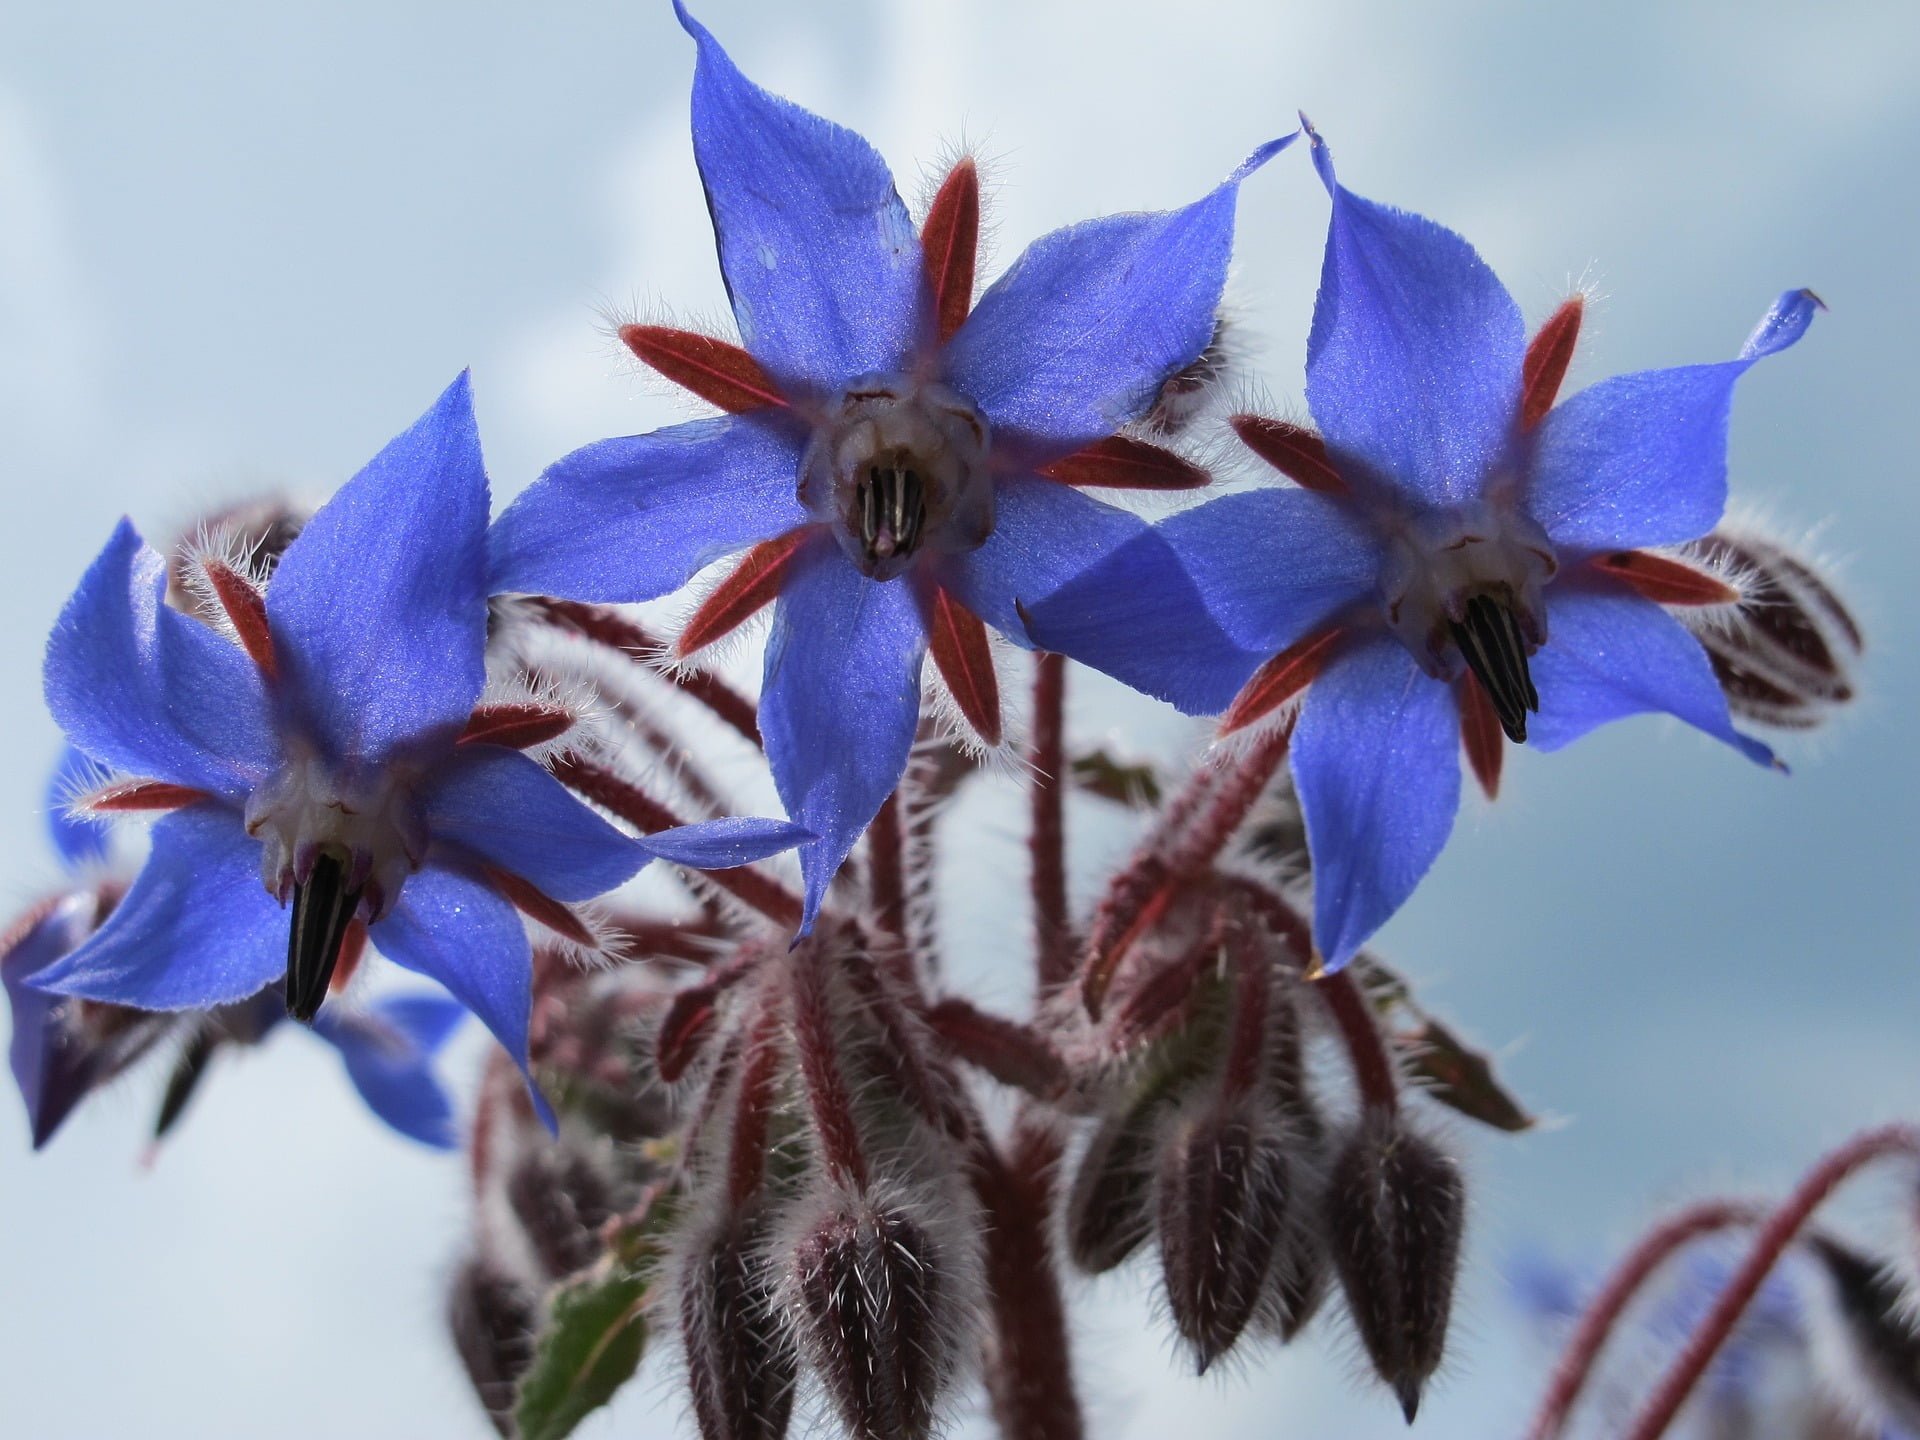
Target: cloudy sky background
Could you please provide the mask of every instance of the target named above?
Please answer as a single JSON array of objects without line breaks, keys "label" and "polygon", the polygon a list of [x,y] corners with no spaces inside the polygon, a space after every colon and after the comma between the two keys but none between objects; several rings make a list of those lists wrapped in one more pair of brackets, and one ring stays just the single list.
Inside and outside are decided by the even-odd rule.
[{"label": "cloudy sky background", "polygon": [[[1477,1197],[1470,1276],[1451,1364],[1419,1433],[1470,1438],[1516,1431],[1547,1360],[1505,1310],[1498,1266],[1521,1246],[1604,1255],[1664,1202],[1720,1184],[1774,1186],[1857,1125],[1920,1111],[1920,903],[1916,896],[1914,547],[1920,536],[1914,433],[1920,17],[1904,3],[1551,6],[929,0],[811,5],[714,0],[703,13],[751,75],[870,136],[912,196],[962,138],[991,160],[997,269],[1035,234],[1090,214],[1186,202],[1306,108],[1336,148],[1348,184],[1463,230],[1538,320],[1577,283],[1598,292],[1573,384],[1626,369],[1728,357],[1781,288],[1811,284],[1833,307],[1801,346],[1742,381],[1733,442],[1736,493],[1844,564],[1873,641],[1867,701],[1833,736],[1787,747],[1798,773],[1780,781],[1653,719],[1619,724],[1562,757],[1517,756],[1498,811],[1470,801],[1451,850],[1386,938],[1388,950],[1557,1124],[1518,1142],[1466,1137]],[[60,602],[122,511],[161,536],[209,503],[275,484],[324,495],[471,363],[497,494],[508,496],[564,450],[682,413],[618,360],[601,322],[608,309],[700,319],[725,307],[684,125],[692,52],[662,0],[558,4],[182,3],[0,6],[0,535],[13,622],[0,629],[2,902],[23,903],[55,879],[36,813],[57,737],[38,700],[39,646]],[[217,1078],[154,1171],[138,1170],[152,1082],[101,1098],[36,1158],[16,1106],[0,1104],[0,1410],[20,1437],[482,1434],[439,1326],[440,1290],[465,1224],[461,1168],[392,1140],[354,1107],[332,1054],[291,1031]],[[1225,1379],[1187,1379],[1143,1317],[1150,1284],[1139,1274],[1083,1293],[1082,1363],[1099,1440],[1400,1432],[1390,1401],[1364,1386],[1338,1328]],[[1295,408],[1326,200],[1297,152],[1246,187],[1234,298],[1270,395]],[[1196,738],[1161,709],[1090,684],[1077,691],[1075,726],[1173,752]],[[985,837],[946,880],[955,894],[992,899],[1019,882],[1011,824],[989,795],[974,803]],[[956,933],[980,994],[1013,1004],[1019,908]],[[666,1373],[656,1367],[584,1435],[685,1434]]]}]

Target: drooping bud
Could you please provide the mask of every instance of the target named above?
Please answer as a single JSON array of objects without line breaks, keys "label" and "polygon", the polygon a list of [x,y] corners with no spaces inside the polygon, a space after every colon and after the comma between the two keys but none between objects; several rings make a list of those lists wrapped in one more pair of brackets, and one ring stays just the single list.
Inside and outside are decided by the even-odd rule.
[{"label": "drooping bud", "polygon": [[1140,422],[1144,428],[1163,434],[1178,435],[1204,412],[1213,395],[1230,374],[1232,356],[1231,327],[1225,315],[1216,315],[1213,332],[1207,345],[1193,361],[1163,382],[1152,406]]},{"label": "drooping bud", "polygon": [[560,1145],[542,1144],[529,1149],[518,1161],[506,1183],[506,1197],[534,1255],[550,1280],[558,1280],[588,1267],[601,1253],[600,1229],[616,1210],[608,1181],[585,1157]]},{"label": "drooping bud", "polygon": [[1424,1386],[1442,1358],[1464,1226],[1464,1183],[1457,1164],[1426,1140],[1408,1130],[1397,1113],[1374,1108],[1340,1147],[1330,1171],[1323,1199],[1324,1223],[1349,1310],[1378,1375],[1395,1391],[1409,1424],[1414,1420]]},{"label": "drooping bud", "polygon": [[791,1334],[775,1300],[773,1280],[762,1245],[761,1228],[752,1218],[728,1217],[695,1242],[687,1256],[680,1277],[680,1320],[693,1407],[703,1440],[780,1440],[789,1427],[799,1363]]},{"label": "drooping bud", "polygon": [[1123,1263],[1152,1231],[1152,1167],[1160,1105],[1140,1105],[1106,1120],[1094,1132],[1082,1155],[1066,1205],[1067,1252],[1076,1266],[1089,1274],[1105,1273]]},{"label": "drooping bud", "polygon": [[1722,622],[1699,632],[1735,717],[1782,728],[1807,729],[1822,723],[1833,709],[1854,698],[1853,666],[1865,648],[1860,626],[1828,582],[1809,564],[1773,542],[1747,534],[1714,533],[1696,547],[1701,557],[1737,575],[1743,594],[1741,606]]},{"label": "drooping bud", "polygon": [[1292,1186],[1282,1128],[1252,1105],[1212,1106],[1178,1119],[1161,1152],[1157,1213],[1162,1266],[1171,1315],[1202,1373],[1238,1339],[1262,1299],[1278,1238],[1288,1223]]},{"label": "drooping bud", "polygon": [[924,1440],[932,1431],[936,1404],[952,1373],[959,1352],[960,1317],[946,1255],[925,1226],[903,1208],[853,1201],[827,1214],[801,1236],[792,1254],[791,1297],[805,1351],[847,1431],[857,1440]]},{"label": "drooping bud", "polygon": [[502,1437],[512,1437],[516,1386],[534,1357],[535,1296],[527,1289],[476,1258],[467,1260],[455,1274],[448,1299],[447,1320],[453,1341],[477,1397],[494,1428]]},{"label": "drooping bud", "polygon": [[[1856,1385],[1842,1387],[1848,1395],[1886,1421],[1906,1430],[1920,1428],[1920,1327],[1909,1292],[1887,1268],[1822,1234],[1809,1238],[1807,1248],[1824,1272],[1840,1339],[1839,1349]],[[1863,1386],[1866,1394],[1854,1393]]]}]

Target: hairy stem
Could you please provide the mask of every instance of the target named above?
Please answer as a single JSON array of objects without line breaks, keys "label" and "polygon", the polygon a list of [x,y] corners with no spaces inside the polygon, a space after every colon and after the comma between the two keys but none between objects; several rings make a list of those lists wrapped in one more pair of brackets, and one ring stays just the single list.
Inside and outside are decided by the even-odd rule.
[{"label": "hairy stem", "polygon": [[1742,1264],[1665,1375],[1629,1433],[1629,1440],[1657,1440],[1667,1429],[1761,1287],[1770,1272],[1821,1204],[1847,1179],[1874,1161],[1893,1155],[1920,1160],[1920,1130],[1904,1125],[1891,1125],[1862,1133],[1827,1156],[1805,1175],[1791,1197],[1767,1218]]},{"label": "hairy stem", "polygon": [[1038,980],[1043,993],[1051,991],[1070,978],[1074,964],[1066,885],[1064,813],[1065,782],[1064,709],[1065,658],[1057,654],[1043,653],[1037,657],[1032,722],[1031,838],[1032,893],[1036,931]]},{"label": "hairy stem", "polygon": [[656,663],[657,657],[667,653],[665,645],[641,625],[610,608],[566,600],[543,599],[538,602],[542,616],[555,627],[614,650],[629,659],[640,663],[708,708],[717,717],[757,746],[761,744],[754,704],[717,677],[707,672],[662,670]]}]

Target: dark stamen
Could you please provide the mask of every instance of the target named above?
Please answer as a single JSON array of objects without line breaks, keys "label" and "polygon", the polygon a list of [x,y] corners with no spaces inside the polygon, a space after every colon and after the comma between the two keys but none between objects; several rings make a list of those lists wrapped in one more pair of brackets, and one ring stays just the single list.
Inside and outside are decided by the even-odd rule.
[{"label": "dark stamen", "polygon": [[325,851],[317,858],[307,881],[295,885],[286,982],[287,1012],[298,1021],[311,1021],[324,1001],[350,924],[361,899],[361,888],[348,888],[346,863]]},{"label": "dark stamen", "polygon": [[1490,699],[1505,735],[1516,744],[1526,741],[1526,712],[1539,712],[1538,696],[1530,675],[1527,644],[1513,611],[1498,599],[1482,593],[1467,601],[1464,621],[1448,623],[1459,650]]},{"label": "dark stamen", "polygon": [[926,517],[924,484],[918,471],[904,462],[904,456],[892,464],[871,464],[856,496],[863,547],[869,562],[909,555],[918,548]]}]

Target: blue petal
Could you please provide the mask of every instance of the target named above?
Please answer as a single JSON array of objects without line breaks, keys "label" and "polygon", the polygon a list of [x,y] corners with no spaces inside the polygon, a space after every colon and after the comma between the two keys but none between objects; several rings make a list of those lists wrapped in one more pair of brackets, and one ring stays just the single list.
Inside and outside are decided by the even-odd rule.
[{"label": "blue petal", "polygon": [[1398,640],[1380,635],[1339,656],[1311,686],[1293,742],[1292,767],[1307,830],[1313,869],[1316,943],[1329,970],[1342,967],[1412,893],[1442,849],[1451,830],[1459,799],[1459,718],[1451,687],[1426,676]]},{"label": "blue petal", "polygon": [[451,1149],[458,1143],[451,1100],[431,1068],[433,1056],[467,1012],[456,1001],[441,996],[413,995],[380,1002],[364,1013],[326,1009],[315,1019],[314,1030],[337,1048],[356,1089],[377,1116],[401,1134],[434,1148]]},{"label": "blue petal", "polygon": [[63,862],[69,869],[104,860],[112,828],[105,821],[74,814],[69,807],[72,799],[91,784],[99,772],[99,768],[69,744],[63,748],[46,789],[47,821],[50,839]]},{"label": "blue petal", "polygon": [[282,680],[310,736],[334,756],[379,760],[407,741],[460,727],[484,685],[487,597],[484,541],[490,502],[467,375],[463,373],[420,420],[391,442],[314,516],[280,561],[265,598]]},{"label": "blue petal", "polygon": [[151,854],[128,892],[98,932],[76,950],[41,973],[34,984],[52,992],[153,1010],[207,1008],[248,998],[285,973],[289,918],[261,883],[259,845],[246,835],[237,813],[205,801],[164,817],[153,828]]},{"label": "blue petal", "polygon": [[433,864],[408,879],[397,906],[370,930],[370,937],[383,955],[403,967],[436,981],[485,1025],[527,1077],[529,1089],[543,1123],[551,1130],[558,1128],[528,1069],[528,1033],[532,995],[531,949],[516,909],[482,880]]},{"label": "blue petal", "polygon": [[1598,383],[1551,410],[1539,429],[1530,468],[1529,508],[1557,546],[1572,552],[1687,542],[1705,534],[1719,521],[1727,499],[1726,448],[1729,415],[1734,384],[1757,360],[1792,345],[1806,330],[1820,302],[1805,290],[1783,294],[1735,361],[1623,375]]},{"label": "blue petal", "polygon": [[1559,749],[1608,721],[1647,711],[1667,712],[1732,746],[1762,766],[1778,764],[1769,747],[1734,730],[1724,694],[1698,641],[1658,605],[1619,587],[1579,589],[1560,584],[1547,591],[1549,640],[1533,658],[1530,667],[1540,698],[1540,711],[1529,723],[1530,741],[1543,751]]},{"label": "blue petal", "polygon": [[829,884],[851,848],[903,775],[917,726],[922,662],[927,644],[924,621],[909,579],[875,582],[861,575],[830,536],[821,534],[796,551],[784,582],[767,651],[759,721],[778,792],[788,814],[820,838],[800,851],[807,896],[802,933],[809,931]]},{"label": "blue petal", "polygon": [[97,907],[95,895],[85,892],[64,898],[0,956],[0,976],[11,1010],[10,1066],[26,1109],[34,1148],[39,1150],[92,1087],[98,1067],[99,1052],[85,1048],[70,1035],[55,1012],[65,1001],[36,988],[31,981],[83,940]]},{"label": "blue petal", "polygon": [[1207,197],[1180,210],[1104,217],[1064,228],[1035,241],[985,294],[945,351],[946,380],[984,410],[1000,444],[1010,440],[1025,463],[1038,465],[1105,437],[1148,410],[1166,380],[1198,358],[1210,342],[1231,254],[1238,183],[1292,141],[1291,136],[1264,146]]},{"label": "blue petal", "polygon": [[526,879],[551,898],[568,902],[585,901],[623,884],[649,860],[648,851],[583,803],[542,767],[524,755],[498,746],[476,744],[460,746],[429,778],[420,800],[434,842],[447,843]]},{"label": "blue petal", "polygon": [[75,747],[110,768],[130,775],[196,787],[239,802],[275,765],[279,753],[258,668],[238,645],[163,603],[168,578],[163,558],[145,545],[129,521],[123,520],[64,608],[48,641],[43,684],[49,709]]},{"label": "blue petal", "polygon": [[720,418],[684,423],[645,435],[604,440],[573,452],[554,464],[507,508],[489,535],[492,589],[609,603],[639,602],[675,591],[708,563],[809,521],[796,496],[802,442],[783,424],[757,416]]},{"label": "blue petal", "polygon": [[1158,527],[1227,633],[1238,643],[1265,656],[1278,653],[1332,621],[1338,614],[1374,593],[1382,559],[1380,543],[1344,502],[1305,490],[1268,488],[1227,496],[1168,518]]},{"label": "blue petal", "polygon": [[676,13],[699,47],[691,107],[694,148],[716,236],[719,259],[743,343],[788,392],[825,394],[862,373],[900,370],[919,336],[928,307],[920,241],[886,164],[864,139],[758,87],[743,76],[711,34],[676,0]]},{"label": "blue petal", "polygon": [[1233,644],[1217,625],[1179,559],[1147,522],[1058,483],[1029,476],[1010,476],[1000,483],[995,532],[979,550],[947,560],[938,578],[970,608],[1015,641],[1065,654],[1190,713],[1211,713],[1224,707],[1262,657]]},{"label": "blue petal", "polygon": [[699,870],[727,869],[759,861],[818,838],[814,833],[790,821],[743,817],[730,817],[658,831],[640,841],[656,858]]},{"label": "blue petal", "polygon": [[1475,497],[1513,442],[1526,337],[1520,311],[1492,271],[1463,238],[1423,217],[1365,200],[1337,184],[1328,147],[1314,134],[1312,155],[1334,204],[1308,349],[1306,394],[1311,412],[1350,481],[1370,480],[1419,502],[1450,505]]}]

